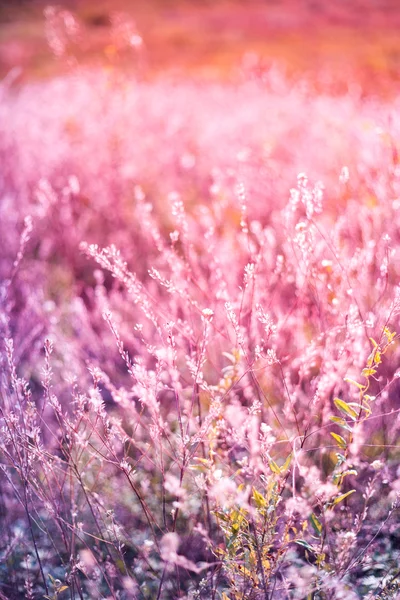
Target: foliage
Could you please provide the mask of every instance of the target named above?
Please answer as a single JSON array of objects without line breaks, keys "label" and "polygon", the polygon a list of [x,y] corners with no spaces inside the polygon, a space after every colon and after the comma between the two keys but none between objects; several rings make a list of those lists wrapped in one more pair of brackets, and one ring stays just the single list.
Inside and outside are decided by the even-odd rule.
[{"label": "foliage", "polygon": [[1,196],[2,200],[1,238],[0,470],[0,588],[7,598],[96,598],[254,600],[269,598],[394,598],[398,588],[398,382],[399,265],[398,261],[400,176],[397,149],[400,127],[396,108],[352,90],[340,95],[291,81],[274,70],[230,84],[132,80],[117,71],[75,69],[71,74],[18,89],[2,84],[0,107]]}]

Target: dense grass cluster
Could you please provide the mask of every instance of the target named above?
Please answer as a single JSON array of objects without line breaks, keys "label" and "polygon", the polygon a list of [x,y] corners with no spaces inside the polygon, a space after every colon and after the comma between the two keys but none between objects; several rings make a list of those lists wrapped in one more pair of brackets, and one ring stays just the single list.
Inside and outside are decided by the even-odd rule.
[{"label": "dense grass cluster", "polygon": [[79,70],[50,81],[0,89],[1,208],[0,367],[0,588],[5,598],[107,598],[215,600],[396,598],[399,555],[398,507],[400,487],[397,365],[400,355],[396,342],[400,304],[400,222],[399,103],[364,97],[356,86],[339,94],[304,80],[290,83],[274,68],[256,78],[247,73],[236,85],[167,80],[145,81],[111,72]]}]

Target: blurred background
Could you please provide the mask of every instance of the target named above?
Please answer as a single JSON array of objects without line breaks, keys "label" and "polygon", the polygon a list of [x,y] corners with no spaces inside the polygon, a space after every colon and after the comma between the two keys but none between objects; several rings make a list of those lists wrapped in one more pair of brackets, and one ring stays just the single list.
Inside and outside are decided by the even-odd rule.
[{"label": "blurred background", "polygon": [[[140,53],[141,69],[145,66],[146,76],[158,76],[164,74],[182,74],[210,78],[234,78],[242,68],[260,70],[276,65],[286,70],[288,76],[307,73],[312,77],[317,73],[339,85],[358,84],[367,93],[390,94],[398,87],[400,68],[400,0],[111,0],[61,0],[51,9],[46,9],[47,3],[41,0],[3,0],[0,4],[0,76],[4,77],[15,67],[21,67],[20,78],[48,77],[75,61],[82,65],[101,64],[110,67],[133,64]],[[69,12],[76,16],[76,23],[68,22]],[[64,47],[57,50],[57,34]],[[121,41],[128,33],[130,40],[124,45]]]}]

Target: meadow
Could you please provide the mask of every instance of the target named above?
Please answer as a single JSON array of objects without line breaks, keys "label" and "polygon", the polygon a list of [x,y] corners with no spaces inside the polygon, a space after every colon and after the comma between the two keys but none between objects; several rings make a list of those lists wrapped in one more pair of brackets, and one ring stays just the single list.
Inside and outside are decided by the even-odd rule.
[{"label": "meadow", "polygon": [[278,62],[263,61],[254,52],[243,55],[232,76],[204,77],[167,71],[149,74],[146,43],[129,17],[116,14],[102,64],[87,64],[73,50],[82,44],[79,23],[70,12],[47,9],[47,42],[62,68],[48,76],[21,78],[18,70],[12,70],[0,83],[0,599],[275,600],[396,599],[400,589],[399,337],[400,293],[400,100],[395,83],[382,93],[363,86],[352,72],[338,80],[320,65],[314,72],[289,72]]}]

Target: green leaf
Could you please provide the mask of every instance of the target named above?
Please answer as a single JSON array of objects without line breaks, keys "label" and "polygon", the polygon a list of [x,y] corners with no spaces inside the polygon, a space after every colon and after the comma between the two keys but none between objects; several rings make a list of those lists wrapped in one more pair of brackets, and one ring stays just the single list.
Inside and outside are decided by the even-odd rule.
[{"label": "green leaf", "polygon": [[340,448],[344,449],[347,447],[347,443],[345,439],[341,436],[338,434],[331,432],[330,433],[330,434],[335,440],[339,446]]},{"label": "green leaf", "polygon": [[335,398],[334,401],[335,406],[354,421],[356,421],[358,415],[357,414],[347,403],[342,400],[338,398]]},{"label": "green leaf", "polygon": [[263,495],[260,493],[254,488],[253,489],[253,498],[257,508],[265,508],[267,504],[267,502]]},{"label": "green leaf", "polygon": [[321,523],[318,519],[314,513],[312,513],[310,517],[310,522],[318,536],[320,536],[323,528]]},{"label": "green leaf", "polygon": [[348,475],[356,475],[359,473],[354,469],[348,469],[342,473],[342,476],[343,478]]},{"label": "green leaf", "polygon": [[344,378],[344,381],[350,384],[355,386],[359,389],[361,390],[365,389],[366,386],[350,378],[346,378],[348,377]]},{"label": "green leaf", "polygon": [[375,347],[370,354],[367,359],[367,368],[371,368],[372,367],[374,363],[375,353]]},{"label": "green leaf", "polygon": [[213,511],[215,516],[221,520],[227,523],[230,523],[230,520],[228,516],[224,513],[220,511]]},{"label": "green leaf", "polygon": [[373,368],[364,368],[362,371],[362,375],[366,378],[368,378],[373,375],[377,372],[377,370]]},{"label": "green leaf", "polygon": [[354,493],[356,490],[352,489],[354,490],[350,490],[350,491],[340,495],[333,500],[332,506],[334,506],[341,502],[342,501],[347,497]]},{"label": "green leaf", "polygon": [[365,400],[363,401],[372,402],[376,400],[376,396],[373,396],[365,394],[363,398]]},{"label": "green leaf", "polygon": [[374,358],[374,363],[377,365],[381,363],[382,361],[381,356],[381,352],[378,350],[376,350]]},{"label": "green leaf", "polygon": [[350,432],[354,431],[353,430],[343,418],[339,417],[332,416],[331,415],[330,420],[336,424],[340,427]]},{"label": "green leaf", "polygon": [[339,486],[343,483],[343,479],[348,475],[357,475],[357,471],[353,469],[350,469],[338,474],[333,475],[333,480],[335,484]]},{"label": "green leaf", "polygon": [[336,453],[337,461],[337,466],[339,466],[345,462],[346,461],[346,457],[343,455],[339,453]]},{"label": "green leaf", "polygon": [[371,337],[369,338],[371,342],[373,345],[373,346],[375,350],[378,346],[378,343]]},{"label": "green leaf", "polygon": [[393,340],[396,335],[396,332],[390,332],[390,331],[386,326],[384,329],[384,333],[388,341],[388,343],[392,343]]},{"label": "green leaf", "polygon": [[314,553],[316,553],[315,552],[313,548],[307,541],[303,540],[295,540],[295,543],[301,546]]},{"label": "green leaf", "polygon": [[281,474],[281,470],[280,468],[274,460],[270,458],[269,461],[269,465],[272,472],[276,474]]},{"label": "green leaf", "polygon": [[292,457],[292,453],[290,453],[288,457],[280,469],[282,473],[283,472],[285,471],[289,468],[291,461]]},{"label": "green leaf", "polygon": [[367,406],[360,404],[352,402],[350,403],[348,403],[348,405],[355,409],[362,410],[364,410],[367,414],[368,417],[371,413],[372,412],[370,408]]}]

